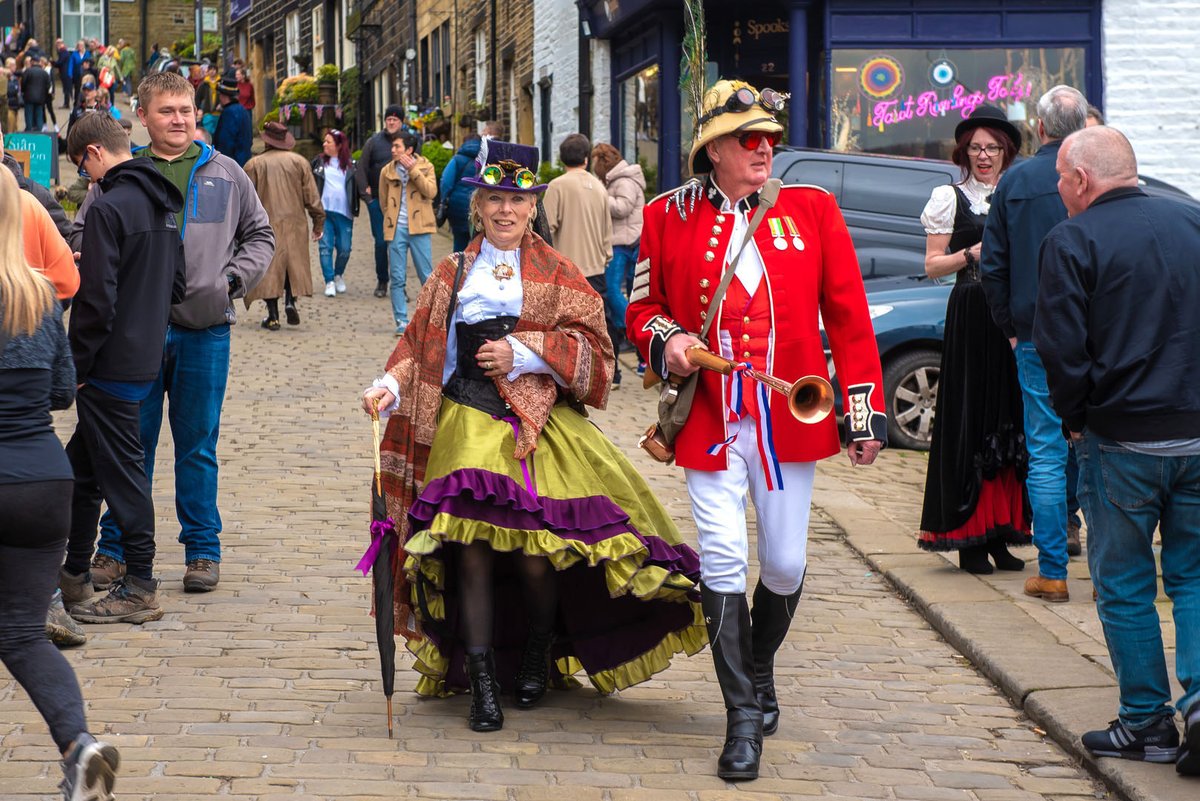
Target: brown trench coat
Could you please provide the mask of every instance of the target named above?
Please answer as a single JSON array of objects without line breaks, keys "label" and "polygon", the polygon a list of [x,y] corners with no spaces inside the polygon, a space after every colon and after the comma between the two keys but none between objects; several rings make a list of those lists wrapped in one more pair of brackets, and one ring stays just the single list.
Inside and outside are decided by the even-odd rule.
[{"label": "brown trench coat", "polygon": [[[275,253],[265,276],[245,298],[247,308],[253,300],[278,298],[284,295],[285,270],[294,296],[301,297],[312,296],[313,288],[310,255],[310,231],[323,231],[325,215],[309,162],[301,156],[290,151],[269,148],[247,162],[244,169],[254,185],[268,216],[276,241]],[[311,224],[306,219],[306,211]]]}]

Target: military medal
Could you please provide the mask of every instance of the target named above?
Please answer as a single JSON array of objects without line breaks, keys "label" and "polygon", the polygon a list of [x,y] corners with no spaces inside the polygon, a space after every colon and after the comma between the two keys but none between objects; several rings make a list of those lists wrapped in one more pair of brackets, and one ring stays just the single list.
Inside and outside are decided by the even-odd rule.
[{"label": "military medal", "polygon": [[500,282],[513,278],[514,274],[514,269],[511,265],[505,264],[499,264],[494,266],[492,272],[495,279]]},{"label": "military medal", "polygon": [[787,246],[784,234],[783,225],[779,218],[769,218],[767,221],[772,234],[774,247],[778,250],[786,250]]},{"label": "military medal", "polygon": [[789,216],[785,216],[783,220],[792,239],[792,247],[799,251],[803,251],[805,247],[804,243],[799,234],[798,229],[793,219]]}]

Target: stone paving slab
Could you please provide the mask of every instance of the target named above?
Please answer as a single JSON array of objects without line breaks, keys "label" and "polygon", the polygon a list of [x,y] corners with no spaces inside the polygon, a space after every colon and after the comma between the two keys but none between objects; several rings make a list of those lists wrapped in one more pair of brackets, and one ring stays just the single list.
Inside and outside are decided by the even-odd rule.
[{"label": "stone paving slab", "polygon": [[[708,655],[680,659],[650,682],[606,698],[589,689],[552,693],[534,710],[509,709],[504,731],[477,735],[464,724],[468,699],[419,700],[409,657],[400,649],[395,698],[397,738],[387,739],[369,600],[370,582],[351,569],[367,543],[371,428],[355,402],[394,344],[387,301],[372,298],[369,228],[359,221],[346,296],[300,300],[301,326],[270,333],[258,328],[261,306],[245,313],[234,331],[233,363],[220,447],[224,556],[221,587],[208,595],[182,593],[182,551],[175,538],[169,431],[162,434],[155,488],[165,618],[143,626],[88,626],[89,643],[66,653],[82,682],[91,728],[120,747],[124,758],[118,796],[126,800],[347,801],[389,798],[609,801],[705,801],[874,798],[931,801],[1048,801],[1103,797],[1106,791],[937,633],[878,571],[847,546],[835,516],[814,510],[809,578],[801,610],[776,662],[783,714],[780,732],[767,742],[761,780],[735,787],[714,777],[725,714]],[[0,672],[0,798],[45,801],[56,797],[57,759],[43,725],[24,693]],[[655,464],[636,450],[636,439],[651,417],[654,398],[629,384],[594,419],[646,475],[691,542],[695,539],[680,470]],[[845,490],[872,522],[887,521],[875,504]],[[56,417],[61,437],[73,430],[69,411]],[[887,469],[869,475],[886,488]]]},{"label": "stone paving slab", "polygon": [[[1037,569],[1035,548],[1015,549],[1027,562],[1025,572],[975,576],[957,569],[956,556],[923,552],[916,547],[927,458],[916,452],[884,451],[874,473],[854,469],[840,460],[826,460],[820,468],[813,498],[847,534],[846,541],[905,595],[943,636],[981,670],[1053,738],[1102,777],[1121,797],[1141,801],[1164,801],[1200,797],[1200,781],[1179,777],[1170,765],[1153,765],[1108,758],[1096,759],[1080,745],[1083,732],[1105,727],[1117,710],[1116,682],[1092,596],[1085,554],[1072,558],[1069,567],[1070,603],[1050,604],[1023,595],[1023,580]],[[1182,692],[1174,676],[1174,630],[1170,603],[1160,591],[1159,610],[1175,698]]]}]

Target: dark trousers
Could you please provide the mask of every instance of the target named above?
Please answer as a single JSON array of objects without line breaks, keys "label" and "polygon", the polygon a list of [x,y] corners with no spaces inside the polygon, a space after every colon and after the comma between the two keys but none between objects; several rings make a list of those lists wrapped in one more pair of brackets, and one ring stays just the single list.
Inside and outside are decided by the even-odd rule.
[{"label": "dark trousers", "polygon": [[[619,353],[620,345],[624,338],[623,333],[623,325],[619,325],[610,315],[609,304],[605,302],[605,319],[607,331],[613,346],[614,356],[614,372],[613,379],[614,383],[619,382],[621,375],[619,360],[615,358]],[[602,299],[606,297],[607,287],[606,276],[603,274],[588,277],[587,279],[591,287],[599,294]]]},{"label": "dark trousers", "polygon": [[144,450],[140,438],[139,402],[119,399],[85,384],[76,396],[77,428],[66,448],[75,476],[75,486],[71,506],[72,514],[66,564],[67,572],[77,575],[89,569],[95,544],[102,500],[106,502],[121,531],[128,574],[150,579],[155,551],[154,534],[154,511],[150,482],[146,475]]},{"label": "dark trousers", "polygon": [[72,79],[66,76],[61,76],[62,96],[62,108],[69,109],[72,103],[74,95],[74,83]]},{"label": "dark trousers", "polygon": [[58,570],[67,536],[72,482],[65,480],[0,485],[0,660],[27,693],[47,724],[61,752],[87,729],[83,703],[77,679],[69,663],[46,637],[45,627],[50,601],[58,580]]}]

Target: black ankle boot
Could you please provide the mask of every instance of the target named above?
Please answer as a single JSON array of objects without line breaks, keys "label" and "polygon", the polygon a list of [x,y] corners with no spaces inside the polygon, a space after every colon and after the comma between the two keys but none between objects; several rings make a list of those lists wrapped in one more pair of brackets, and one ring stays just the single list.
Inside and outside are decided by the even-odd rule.
[{"label": "black ankle boot", "polygon": [[701,598],[717,675],[727,710],[726,738],[718,763],[718,777],[731,780],[748,780],[758,778],[763,736],[763,716],[755,694],[750,615],[745,593],[725,594],[717,593],[701,584]]},{"label": "black ankle boot", "polygon": [[549,675],[549,664],[550,652],[554,637],[552,632],[531,632],[525,647],[520,668],[515,679],[514,695],[516,705],[520,708],[529,708],[538,702],[546,692]]},{"label": "black ankle boot", "polygon": [[1008,571],[1020,571],[1024,569],[1025,562],[1008,551],[1006,543],[1001,537],[995,537],[987,543],[987,550],[998,569]]},{"label": "black ankle boot", "polygon": [[754,680],[756,697],[763,714],[763,736],[769,736],[777,732],[779,721],[779,709],[773,675],[773,662],[775,654],[785,638],[799,601],[803,585],[803,576],[800,587],[792,594],[785,596],[774,594],[759,581],[753,596],[752,621],[752,654],[754,669]]},{"label": "black ankle boot", "polygon": [[959,565],[962,570],[974,574],[980,574],[984,575],[993,573],[993,569],[988,559],[988,550],[986,545],[977,545],[963,548],[959,550]]},{"label": "black ankle boot", "polygon": [[499,702],[500,687],[495,677],[495,671],[492,650],[479,654],[467,653],[466,662],[469,675],[472,699],[468,718],[469,726],[475,732],[488,732],[500,730],[503,724],[503,715]]}]

